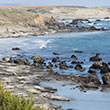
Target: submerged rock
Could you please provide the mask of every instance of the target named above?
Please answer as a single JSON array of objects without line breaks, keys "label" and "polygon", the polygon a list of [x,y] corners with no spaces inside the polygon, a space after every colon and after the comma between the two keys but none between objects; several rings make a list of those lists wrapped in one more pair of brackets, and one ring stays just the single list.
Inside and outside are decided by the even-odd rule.
[{"label": "submerged rock", "polygon": [[52,53],[55,55],[60,55],[60,53],[54,52]]},{"label": "submerged rock", "polygon": [[55,57],[57,58],[53,58],[52,61],[53,62],[58,62],[59,57]]},{"label": "submerged rock", "polygon": [[16,47],[14,48],[11,49],[13,50],[22,50],[20,48]]},{"label": "submerged rock", "polygon": [[73,52],[78,53],[82,53],[84,52],[80,50],[76,50]]},{"label": "submerged rock", "polygon": [[74,54],[70,57],[75,59],[78,60],[77,56],[75,56]]}]

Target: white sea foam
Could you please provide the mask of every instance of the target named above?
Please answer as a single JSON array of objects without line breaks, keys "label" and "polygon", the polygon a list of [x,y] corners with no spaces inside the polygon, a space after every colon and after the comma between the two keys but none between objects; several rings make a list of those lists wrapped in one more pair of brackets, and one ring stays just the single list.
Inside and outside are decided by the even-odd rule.
[{"label": "white sea foam", "polygon": [[47,48],[48,44],[51,43],[51,40],[46,40],[48,41],[42,40],[40,42],[40,47],[38,48],[42,49]]}]

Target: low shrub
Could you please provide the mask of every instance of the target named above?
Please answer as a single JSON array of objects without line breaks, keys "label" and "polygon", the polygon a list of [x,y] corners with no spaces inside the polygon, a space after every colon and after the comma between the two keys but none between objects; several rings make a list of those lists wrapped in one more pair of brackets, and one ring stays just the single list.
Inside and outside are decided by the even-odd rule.
[{"label": "low shrub", "polygon": [[34,103],[33,101],[25,99],[24,97],[20,97],[17,95],[15,95],[11,94],[11,92],[7,90],[5,92],[4,88],[0,82],[0,110],[45,110],[39,107],[40,106],[33,107]]}]

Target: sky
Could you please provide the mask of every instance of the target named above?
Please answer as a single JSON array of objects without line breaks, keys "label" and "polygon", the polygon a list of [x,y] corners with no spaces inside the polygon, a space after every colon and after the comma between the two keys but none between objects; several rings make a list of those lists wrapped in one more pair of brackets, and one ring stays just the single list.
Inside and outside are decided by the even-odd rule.
[{"label": "sky", "polygon": [[26,6],[32,5],[30,6],[35,5],[60,5],[75,6],[80,6],[95,7],[97,6],[102,7],[107,7],[105,6],[110,7],[110,0],[0,0],[0,5],[18,5],[22,6],[26,5],[24,6],[28,5]]}]

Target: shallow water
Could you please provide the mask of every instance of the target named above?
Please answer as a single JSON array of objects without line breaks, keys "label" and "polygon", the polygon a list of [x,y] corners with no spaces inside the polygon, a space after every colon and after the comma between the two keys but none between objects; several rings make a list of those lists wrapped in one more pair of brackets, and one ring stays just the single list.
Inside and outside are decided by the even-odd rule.
[{"label": "shallow water", "polygon": [[62,86],[62,84],[56,83],[42,82],[41,85],[45,86],[49,86],[54,87],[58,89],[57,94],[59,94],[66,97],[70,98],[70,102],[63,102],[57,101],[55,102],[54,100],[53,104],[58,104],[56,105],[62,106],[63,110],[69,109],[76,110],[110,110],[110,92],[100,92],[99,90],[95,91],[87,91],[86,93],[78,91],[80,90],[78,89],[72,89],[74,88],[74,84],[72,87],[72,85]]}]

